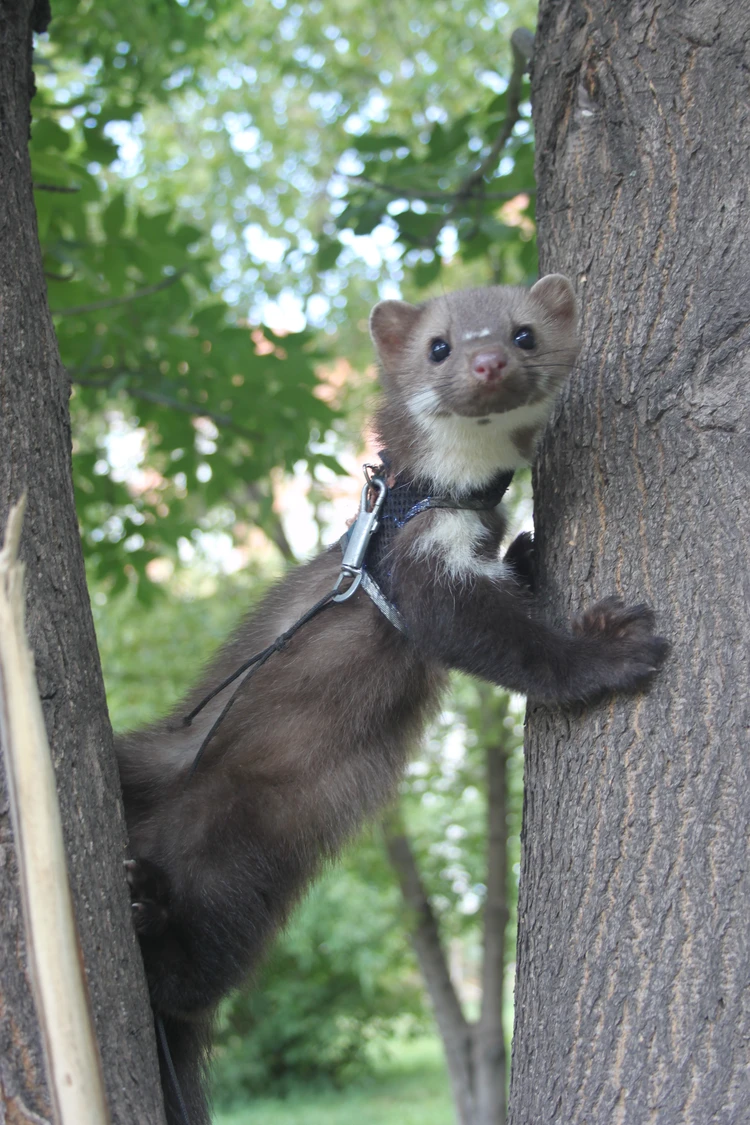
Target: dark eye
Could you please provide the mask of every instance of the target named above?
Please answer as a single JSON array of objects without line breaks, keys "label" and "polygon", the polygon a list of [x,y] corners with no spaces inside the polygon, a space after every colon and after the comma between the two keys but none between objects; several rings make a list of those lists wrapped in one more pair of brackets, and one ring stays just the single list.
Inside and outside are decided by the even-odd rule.
[{"label": "dark eye", "polygon": [[442,363],[451,353],[451,348],[447,341],[441,338],[436,338],[431,342],[429,355],[431,360],[435,363]]},{"label": "dark eye", "polygon": [[513,341],[515,345],[524,350],[533,350],[536,346],[536,339],[532,328],[527,326],[522,326],[515,331],[513,337]]}]

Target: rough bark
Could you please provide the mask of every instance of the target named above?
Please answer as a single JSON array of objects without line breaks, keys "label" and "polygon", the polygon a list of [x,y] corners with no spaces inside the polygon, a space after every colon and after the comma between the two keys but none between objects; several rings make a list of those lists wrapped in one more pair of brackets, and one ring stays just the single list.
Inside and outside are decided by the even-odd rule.
[{"label": "rough bark", "polygon": [[[0,0],[0,527],[4,526],[10,506],[26,488],[29,497],[20,554],[27,566],[27,623],[56,771],[78,926],[113,1119],[122,1124],[164,1122],[149,1006],[122,873],[125,834],[106,706],[83,568],[72,492],[68,408],[69,382],[60,361],[47,305],[28,161],[29,100],[32,93],[31,30],[42,30],[49,16],[48,6],[28,0]],[[0,798],[0,1120],[18,1124],[51,1120],[36,1017],[30,993],[7,799],[3,787]]]},{"label": "rough bark", "polygon": [[582,304],[582,358],[544,443],[536,475],[536,518],[541,587],[550,612],[559,618],[610,592],[654,605],[674,652],[650,694],[578,710],[529,709],[511,1117],[513,1125],[657,1122],[661,1125],[741,1125],[750,1107],[750,951],[748,941],[750,906],[750,760],[748,754],[748,587],[750,228],[748,201],[750,7],[727,0],[584,4],[581,0],[542,0],[533,81],[538,157],[540,269],[564,271],[575,279]]}]

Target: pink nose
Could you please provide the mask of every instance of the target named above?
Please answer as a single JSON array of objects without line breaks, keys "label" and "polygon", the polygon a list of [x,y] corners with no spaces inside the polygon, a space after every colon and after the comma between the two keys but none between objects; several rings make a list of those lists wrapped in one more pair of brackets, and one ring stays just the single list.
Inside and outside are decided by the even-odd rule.
[{"label": "pink nose", "polygon": [[498,350],[489,350],[476,354],[473,358],[471,364],[471,371],[478,380],[485,382],[493,382],[502,378],[503,370],[507,364],[507,358],[504,351]]}]

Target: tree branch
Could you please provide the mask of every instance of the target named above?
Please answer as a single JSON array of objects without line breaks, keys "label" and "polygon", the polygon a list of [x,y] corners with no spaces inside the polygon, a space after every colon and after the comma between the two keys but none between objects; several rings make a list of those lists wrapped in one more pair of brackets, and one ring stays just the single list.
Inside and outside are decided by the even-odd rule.
[{"label": "tree branch", "polygon": [[40,183],[34,182],[32,185],[35,190],[58,193],[76,193],[81,190],[80,186],[69,186],[57,185],[46,183]]},{"label": "tree branch", "polygon": [[[284,530],[282,522],[277,512],[272,512],[271,524],[267,529],[267,533],[278,549],[286,562],[293,563],[298,561],[294,553]],[[258,481],[247,483],[247,493],[252,503],[259,505],[263,498]]]},{"label": "tree branch", "polygon": [[[263,441],[263,436],[260,432],[249,430],[233,420],[231,416],[211,410],[200,404],[185,402],[160,393],[123,383],[121,389],[132,397],[180,411],[195,417],[204,417],[213,421],[218,425],[231,430],[253,441]],[[128,371],[117,370],[110,379],[91,379],[78,375],[74,368],[68,372],[72,382],[78,385],[105,390],[111,389],[120,377],[125,374],[135,374]]]},{"label": "tree branch", "polygon": [[472,1085],[472,1031],[463,1014],[450,974],[440,938],[438,923],[426,892],[399,812],[394,810],[382,820],[387,853],[398,880],[404,901],[410,912],[410,936],[432,1004],[445,1051],[454,1097],[462,1125],[472,1125],[474,1118],[474,1099]]},{"label": "tree branch", "polygon": [[[401,188],[396,185],[383,183],[366,176],[360,175],[347,177],[354,182],[362,183],[379,189],[393,198],[418,199],[430,202],[453,202],[461,197],[461,189],[451,192],[424,191],[419,189]],[[535,186],[506,192],[482,193],[482,199],[500,202],[515,198],[520,194],[527,194],[532,195],[536,193]]]},{"label": "tree branch", "polygon": [[[507,109],[505,119],[489,151],[476,168],[470,172],[454,193],[421,192],[415,189],[401,189],[374,181],[362,176],[355,177],[378,188],[397,198],[418,198],[435,202],[451,201],[444,216],[440,217],[433,230],[423,238],[415,241],[424,248],[433,248],[446,221],[457,213],[471,199],[507,199],[516,197],[520,192],[490,194],[483,191],[477,191],[487,174],[494,170],[520,116],[520,100],[523,76],[528,69],[534,45],[534,35],[526,29],[518,28],[511,35],[513,66],[507,89]],[[528,194],[534,194],[535,189],[529,189]]]},{"label": "tree branch", "polygon": [[[509,916],[507,886],[507,773],[508,751],[502,733],[497,742],[486,749],[487,804],[487,848],[486,893],[483,924],[482,994],[480,1016],[474,1030],[474,1060],[478,1121],[499,1122],[498,1115],[505,1107],[506,1071],[506,1054],[503,1021],[505,950],[505,937]],[[505,702],[502,718],[508,713]]]},{"label": "tree branch", "polygon": [[500,154],[510,138],[514,127],[519,119],[520,96],[523,76],[528,68],[533,48],[533,35],[525,29],[519,28],[514,31],[511,37],[513,67],[507,90],[507,108],[504,122],[490,150],[474,171],[468,175],[457,194],[459,198],[465,198],[473,193],[473,189],[483,180],[484,176],[493,170],[498,162]]},{"label": "tree branch", "polygon": [[143,297],[148,296],[163,290],[175,284],[188,271],[188,267],[183,267],[167,278],[158,283],[136,290],[130,294],[119,297],[109,298],[83,305],[70,307],[62,309],[50,309],[52,315],[63,316],[82,315],[88,313],[131,303]]}]

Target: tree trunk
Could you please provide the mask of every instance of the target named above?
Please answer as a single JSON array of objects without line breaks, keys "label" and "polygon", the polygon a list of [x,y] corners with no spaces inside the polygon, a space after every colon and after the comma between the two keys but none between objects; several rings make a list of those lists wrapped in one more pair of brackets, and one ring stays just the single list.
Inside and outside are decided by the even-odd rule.
[{"label": "tree trunk", "polygon": [[410,914],[409,933],[432,1005],[445,1053],[457,1117],[461,1125],[504,1125],[506,1118],[506,1057],[503,1021],[503,1004],[506,930],[508,925],[507,814],[507,731],[503,725],[508,712],[508,696],[498,697],[494,688],[484,690],[481,720],[487,745],[485,752],[487,787],[487,852],[486,897],[483,915],[483,952],[481,978],[481,1005],[478,1021],[470,1022],[465,1017],[451,977],[440,934],[440,930],[400,816],[394,812],[383,821],[388,855]]},{"label": "tree trunk", "polygon": [[[509,917],[507,890],[508,875],[507,864],[507,787],[506,782],[508,755],[502,735],[494,745],[487,746],[486,755],[487,785],[487,855],[486,896],[483,921],[482,995],[480,1016],[473,1028],[474,1079],[476,1095],[476,1125],[504,1125],[506,1096],[506,1055],[503,1022],[503,1003],[506,931]],[[507,715],[507,706],[501,709]]]},{"label": "tree trunk", "polygon": [[583,356],[543,446],[536,475],[537,549],[546,608],[560,620],[606,593],[651,602],[674,651],[650,694],[564,711],[529,709],[511,1111],[512,1125],[657,1122],[661,1125],[741,1124],[750,1113],[748,918],[750,914],[750,759],[748,753],[748,526],[749,471],[750,217],[748,202],[750,7],[727,0],[622,3],[542,0],[533,79],[538,161],[538,220],[542,272],[558,270],[575,278],[582,305]]},{"label": "tree trunk", "polygon": [[459,1125],[476,1125],[476,1110],[473,1083],[472,1028],[464,1017],[450,974],[440,937],[439,926],[421,879],[411,847],[399,817],[394,812],[384,822],[385,841],[389,859],[397,876],[405,904],[411,913],[410,936],[433,1008],[444,1050]]},{"label": "tree trunk", "polygon": [[[33,92],[31,31],[45,29],[50,9],[42,2],[0,0],[0,528],[4,527],[10,505],[27,489],[28,505],[20,551],[27,568],[27,624],[56,772],[79,932],[113,1120],[124,1125],[164,1122],[150,1011],[122,871],[126,840],[109,724],[84,574],[72,491],[68,410],[69,382],[60,361],[47,305],[27,151],[30,97]],[[3,788],[0,803],[0,1119],[19,1124],[51,1120],[37,1022],[26,973],[25,946],[7,801]]]}]

